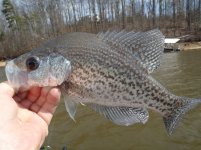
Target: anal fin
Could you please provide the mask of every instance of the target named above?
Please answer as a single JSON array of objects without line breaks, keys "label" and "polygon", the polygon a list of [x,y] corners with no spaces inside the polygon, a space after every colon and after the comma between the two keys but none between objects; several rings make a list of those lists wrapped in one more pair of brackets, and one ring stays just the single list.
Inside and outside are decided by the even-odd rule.
[{"label": "anal fin", "polygon": [[125,107],[114,107],[101,105],[95,104],[88,104],[86,105],[90,107],[94,110],[99,113],[103,115],[108,119],[110,120],[114,123],[119,125],[123,125],[127,126],[132,125],[136,123],[141,123],[145,124],[147,121],[149,117],[149,113],[148,112],[145,108],[141,108]]}]

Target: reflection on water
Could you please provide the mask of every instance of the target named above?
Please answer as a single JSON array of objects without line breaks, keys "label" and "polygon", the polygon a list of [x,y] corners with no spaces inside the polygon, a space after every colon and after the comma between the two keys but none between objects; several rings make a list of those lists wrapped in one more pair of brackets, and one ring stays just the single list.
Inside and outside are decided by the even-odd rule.
[{"label": "reflection on water", "polygon": [[[146,125],[135,125],[128,127],[119,126],[115,125],[98,114],[86,107],[80,106],[78,107],[78,111],[76,117],[76,124],[68,117],[63,101],[58,108],[49,129],[49,135],[46,140],[45,145],[50,145],[53,149],[58,150],[64,145],[67,145],[69,150],[101,150],[105,149],[114,150],[154,150],[159,149],[168,150],[172,149],[191,150],[201,150],[201,144],[201,105],[187,114],[176,131],[172,136],[168,136],[164,127],[162,118],[158,113],[150,111],[150,118]],[[161,82],[167,88],[174,93],[178,95],[182,95],[196,98],[201,97],[201,51],[188,51],[190,52],[169,53],[164,55],[161,67],[153,74],[155,78]],[[0,80],[2,75],[0,74]]]}]

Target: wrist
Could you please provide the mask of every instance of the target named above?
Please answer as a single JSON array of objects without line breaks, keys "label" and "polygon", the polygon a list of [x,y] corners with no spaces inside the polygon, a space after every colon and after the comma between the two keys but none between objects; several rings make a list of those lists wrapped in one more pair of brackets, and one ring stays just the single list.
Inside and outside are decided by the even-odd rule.
[{"label": "wrist", "polygon": [[32,141],[27,141],[28,139],[22,135],[18,134],[18,132],[3,128],[5,129],[2,130],[1,128],[0,135],[0,150],[19,150],[17,149],[22,150],[37,150],[39,149],[39,145],[38,148],[35,144],[33,147]]}]

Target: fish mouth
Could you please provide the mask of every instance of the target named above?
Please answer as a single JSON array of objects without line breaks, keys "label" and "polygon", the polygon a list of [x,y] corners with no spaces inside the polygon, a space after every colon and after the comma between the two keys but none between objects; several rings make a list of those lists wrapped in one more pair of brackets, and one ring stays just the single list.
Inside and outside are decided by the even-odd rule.
[{"label": "fish mouth", "polygon": [[12,86],[15,90],[16,92],[20,90],[20,91],[24,91],[28,90],[28,76],[27,72],[23,71],[16,66],[13,60],[12,60],[8,62],[7,63],[5,69],[6,76],[8,80],[8,81]]}]

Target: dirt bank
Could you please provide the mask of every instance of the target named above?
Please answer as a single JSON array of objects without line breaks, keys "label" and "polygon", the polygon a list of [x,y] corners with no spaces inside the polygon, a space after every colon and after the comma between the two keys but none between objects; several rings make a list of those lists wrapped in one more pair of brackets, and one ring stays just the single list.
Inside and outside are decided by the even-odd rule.
[{"label": "dirt bank", "polygon": [[0,67],[1,67],[5,66],[5,62],[1,61],[0,62]]},{"label": "dirt bank", "polygon": [[184,51],[191,50],[199,50],[197,49],[201,50],[201,41],[199,42],[190,42],[178,43],[179,45],[180,50]]}]

